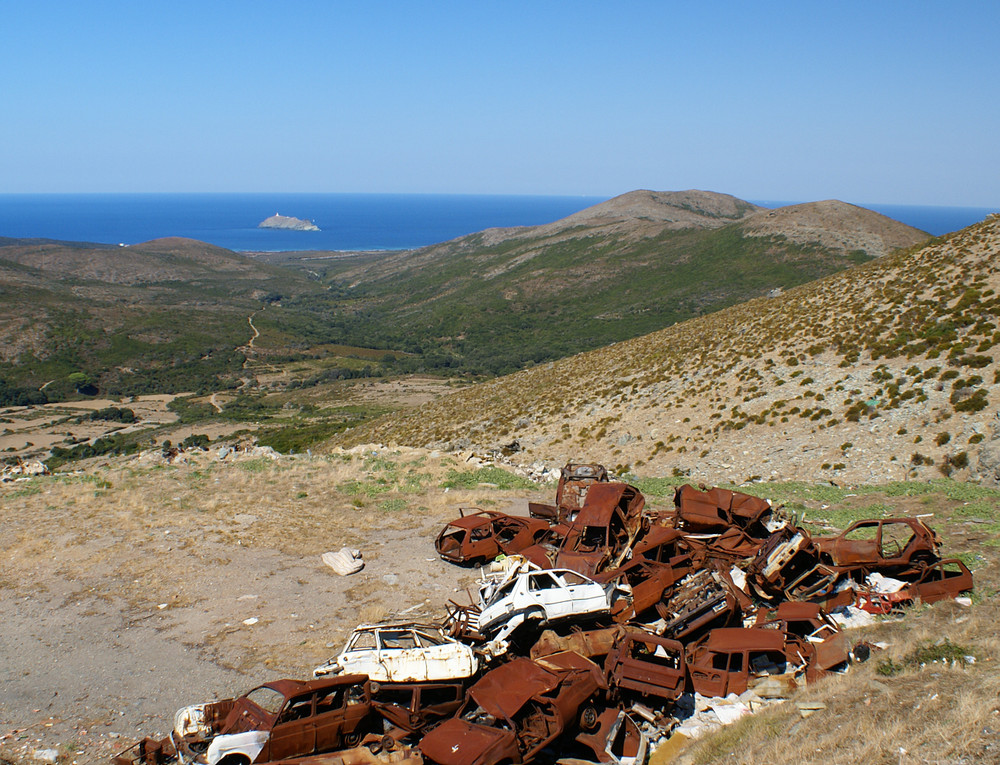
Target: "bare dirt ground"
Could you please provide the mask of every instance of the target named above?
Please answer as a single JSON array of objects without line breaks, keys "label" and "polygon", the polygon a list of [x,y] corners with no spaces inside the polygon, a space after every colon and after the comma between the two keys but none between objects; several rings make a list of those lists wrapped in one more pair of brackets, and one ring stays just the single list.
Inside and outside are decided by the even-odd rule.
[{"label": "bare dirt ground", "polygon": [[[43,477],[0,487],[0,534],[7,552],[0,566],[0,610],[5,616],[0,638],[0,759],[29,759],[35,751],[54,747],[65,762],[98,763],[143,735],[166,734],[179,706],[239,693],[275,677],[302,677],[335,652],[355,625],[405,612],[407,618],[442,618],[447,600],[466,597],[461,589],[473,582],[475,572],[445,564],[434,553],[433,538],[460,506],[477,503],[524,513],[526,496],[545,497],[551,492],[482,488],[470,491],[433,489],[456,463],[415,452],[270,459],[243,457],[220,463],[216,451],[184,456],[186,461],[166,465],[158,454],[94,462],[78,474]],[[321,553],[344,546],[360,548],[367,563],[362,573],[342,578],[321,563]]]}]

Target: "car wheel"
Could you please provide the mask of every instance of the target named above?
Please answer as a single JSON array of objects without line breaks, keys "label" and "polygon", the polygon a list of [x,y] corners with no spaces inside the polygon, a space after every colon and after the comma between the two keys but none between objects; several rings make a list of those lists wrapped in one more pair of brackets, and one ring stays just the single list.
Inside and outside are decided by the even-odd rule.
[{"label": "car wheel", "polygon": [[598,725],[598,711],[592,706],[587,706],[581,714],[580,721],[580,727],[586,731],[590,732],[596,729]]},{"label": "car wheel", "polygon": [[221,759],[217,765],[250,765],[250,759],[244,755],[227,755]]},{"label": "car wheel", "polygon": [[343,743],[350,747],[354,747],[358,745],[362,739],[364,734],[359,729],[343,735]]}]

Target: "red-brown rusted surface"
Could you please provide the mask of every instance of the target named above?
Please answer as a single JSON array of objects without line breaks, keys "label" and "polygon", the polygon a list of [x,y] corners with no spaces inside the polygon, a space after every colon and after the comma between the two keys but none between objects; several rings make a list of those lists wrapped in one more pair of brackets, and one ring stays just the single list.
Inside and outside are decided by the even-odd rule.
[{"label": "red-brown rusted surface", "polygon": [[814,664],[815,652],[807,642],[797,636],[775,629],[739,628],[722,628],[713,630],[687,648],[687,668],[693,690],[706,696],[724,696],[730,693],[740,694],[769,675],[787,677],[786,687],[794,687],[797,678],[811,681],[820,675]]},{"label": "red-brown rusted surface", "polygon": [[589,575],[618,566],[626,559],[643,525],[644,496],[636,488],[624,483],[595,483],[590,487],[586,499],[556,556],[555,565]]},{"label": "red-brown rusted surface", "polygon": [[532,646],[529,653],[531,659],[537,659],[566,651],[571,651],[591,659],[605,657],[624,632],[624,627],[614,627],[589,630],[574,629],[565,635],[561,635],[552,630],[544,630]]},{"label": "red-brown rusted surface", "polygon": [[614,707],[610,707],[598,713],[592,726],[588,723],[585,730],[576,736],[576,742],[588,748],[592,755],[583,760],[567,759],[559,759],[563,765],[581,765],[592,762],[618,764],[626,762],[644,763],[648,744],[640,729],[628,714]]},{"label": "red-brown rusted surface", "polygon": [[681,642],[634,630],[627,633],[608,655],[605,664],[605,669],[610,685],[621,691],[630,691],[645,696],[652,696],[662,701],[676,701],[685,691],[686,671],[684,648]]},{"label": "red-brown rusted surface", "polygon": [[499,512],[475,509],[461,509],[461,517],[446,525],[435,541],[435,547],[439,555],[449,562],[479,564],[492,560],[501,554],[509,555],[517,553],[538,541],[549,528],[547,521],[534,518],[514,516]]},{"label": "red-brown rusted surface", "polygon": [[821,560],[833,566],[867,573],[874,570],[890,571],[908,568],[921,563],[928,564],[939,560],[938,550],[939,540],[934,531],[918,518],[898,518],[863,520],[856,522],[841,534],[835,537],[816,537],[814,541],[820,552]]},{"label": "red-brown rusted surface", "polygon": [[815,652],[814,664],[818,670],[829,671],[845,669],[850,659],[850,645],[847,635],[818,604],[805,602],[786,601],[778,605],[776,609],[770,612],[766,609],[759,609],[754,627],[766,629],[775,629],[795,635],[809,642]]},{"label": "red-brown rusted surface", "polygon": [[554,523],[560,521],[572,521],[585,502],[589,490],[592,485],[608,481],[608,474],[604,466],[596,464],[578,464],[570,463],[562,468],[557,488],[555,505],[529,502],[529,515]]},{"label": "red-brown rusted surface", "polygon": [[470,689],[468,701],[456,716],[446,721],[423,737],[419,747],[424,756],[439,765],[494,765],[501,762],[519,763],[528,762],[548,744],[573,725],[580,707],[599,691],[603,684],[600,669],[583,657],[565,652],[537,661],[518,658],[489,672]]},{"label": "red-brown rusted surface", "polygon": [[720,580],[709,570],[703,569],[692,574],[684,580],[667,602],[658,604],[657,610],[666,623],[658,631],[665,636],[687,642],[711,627],[725,626],[739,620],[741,613],[736,598]]},{"label": "red-brown rusted surface", "polygon": [[[157,742],[147,739],[116,757],[117,765],[133,765],[171,762],[180,754],[189,763],[203,753],[208,742],[217,736],[253,731],[270,732],[253,763],[264,763],[333,751],[358,743],[364,733],[371,710],[369,681],[366,675],[344,675],[306,682],[288,679],[272,681],[256,688],[236,699],[228,699],[206,705],[205,720],[209,731],[195,733],[180,739],[173,737]],[[265,693],[269,696],[269,708],[261,707],[254,699]]]},{"label": "red-brown rusted surface", "polygon": [[618,568],[595,575],[594,580],[604,584],[615,584],[619,595],[611,604],[611,613],[614,620],[621,623],[638,619],[656,607],[661,601],[670,596],[676,584],[688,574],[690,568],[686,566],[675,569],[668,564],[662,564],[636,557],[630,562]]},{"label": "red-brown rusted surface", "polygon": [[428,730],[441,721],[452,716],[465,701],[466,685],[460,682],[427,682],[423,683],[410,683],[378,684],[372,691],[372,707],[386,722],[382,731],[395,739],[399,739]]},{"label": "red-brown rusted surface", "polygon": [[771,505],[765,500],[745,494],[718,488],[700,490],[686,483],[675,491],[676,520],[679,527],[695,532],[723,531],[733,525],[746,530],[752,529],[771,513]]},{"label": "red-brown rusted surface", "polygon": [[394,747],[390,750],[381,749],[377,747],[359,746],[350,749],[281,761],[276,762],[275,765],[421,765],[424,761],[419,750],[403,747]]},{"label": "red-brown rusted surface", "polygon": [[910,582],[901,589],[891,593],[880,593],[869,587],[861,586],[857,591],[855,605],[863,610],[876,614],[886,614],[901,610],[918,600],[925,603],[931,603],[958,596],[962,593],[973,590],[973,576],[964,563],[957,559],[947,559],[900,574],[899,577]]}]

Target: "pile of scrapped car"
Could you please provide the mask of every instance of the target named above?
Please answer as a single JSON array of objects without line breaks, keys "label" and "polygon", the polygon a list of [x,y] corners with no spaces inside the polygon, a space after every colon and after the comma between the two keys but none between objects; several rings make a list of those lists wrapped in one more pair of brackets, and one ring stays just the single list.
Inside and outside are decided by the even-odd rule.
[{"label": "pile of scrapped car", "polygon": [[799,685],[847,668],[852,656],[848,638],[829,613],[848,606],[884,614],[915,601],[931,602],[972,590],[972,575],[960,560],[941,560],[936,533],[917,517],[859,521],[836,537],[814,537],[763,499],[727,490],[679,486],[671,512],[650,512],[637,488],[611,480],[602,466],[572,464],[563,468],[554,505],[530,503],[527,518],[480,510],[464,511],[443,529],[434,545],[443,559],[461,565],[489,564],[468,604],[450,603],[441,624],[389,623],[358,626],[339,655],[315,669],[312,681],[280,680],[265,684],[239,698],[181,709],[168,739],[145,739],[115,758],[114,765],[244,765],[273,762],[325,765],[423,761],[446,765],[503,765],[563,759],[641,765],[649,747],[647,733],[666,734],[677,721],[685,693],[716,697],[756,690],[761,696],[785,697]]}]

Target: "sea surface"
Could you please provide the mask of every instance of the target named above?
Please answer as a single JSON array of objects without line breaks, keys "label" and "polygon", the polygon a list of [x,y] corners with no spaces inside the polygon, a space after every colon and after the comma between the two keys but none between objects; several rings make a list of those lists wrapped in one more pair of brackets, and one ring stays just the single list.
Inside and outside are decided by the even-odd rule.
[{"label": "sea surface", "polygon": [[[336,250],[389,250],[421,247],[493,227],[537,225],[552,222],[607,199],[603,197],[577,196],[455,195],[429,194],[214,194],[0,194],[0,237],[57,239],[67,241],[133,244],[165,236],[188,237],[238,251]],[[984,208],[859,204],[938,236],[979,221],[996,209]],[[275,213],[311,220],[322,229],[318,232],[258,229],[256,224]],[[756,202],[772,208],[793,202]]]},{"label": "sea surface", "polygon": [[[160,237],[181,236],[240,251],[332,250],[336,251],[409,249],[437,243],[493,227],[525,226],[549,223],[606,200],[602,197],[561,196],[367,194],[0,194],[0,237],[36,237],[71,241],[133,244]],[[317,232],[258,229],[257,224],[275,213],[313,221],[321,230]]]}]

